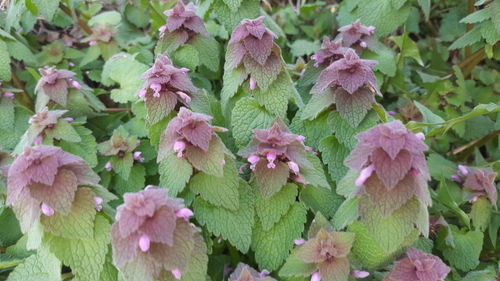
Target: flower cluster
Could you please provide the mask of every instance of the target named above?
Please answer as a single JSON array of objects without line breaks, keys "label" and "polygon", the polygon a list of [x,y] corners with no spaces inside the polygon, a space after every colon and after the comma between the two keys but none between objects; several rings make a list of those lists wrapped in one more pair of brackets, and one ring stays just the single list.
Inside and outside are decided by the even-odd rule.
[{"label": "flower cluster", "polygon": [[69,213],[75,197],[75,193],[79,185],[97,185],[99,181],[99,177],[91,170],[83,159],[63,151],[58,147],[40,145],[42,146],[26,147],[23,154],[19,155],[12,164],[9,169],[7,180],[8,187],[7,204],[12,205],[17,217],[20,222],[22,231],[24,232],[28,231],[31,225],[39,216],[41,212],[46,216],[51,216],[56,212],[65,215]]},{"label": "flower cluster", "polygon": [[229,277],[228,281],[276,281],[274,278],[267,276],[270,273],[266,270],[261,271],[263,272],[258,272],[254,269],[247,265],[242,263],[239,263],[237,267],[234,271]]},{"label": "flower cluster", "polygon": [[339,35],[341,39],[344,46],[349,47],[356,49],[364,49],[370,46],[369,45],[370,41],[374,39],[374,34],[375,26],[363,26],[359,20],[357,20],[351,24],[342,27],[337,30],[341,33]]},{"label": "flower cluster", "polygon": [[472,203],[480,197],[488,197],[492,204],[496,206],[497,198],[497,190],[494,182],[497,175],[491,168],[472,168],[459,165],[458,168],[458,174],[452,175],[452,179],[458,182],[462,182],[464,188],[467,192],[469,196],[469,201]]},{"label": "flower cluster", "polygon": [[157,116],[152,123],[156,123],[169,114],[176,106],[179,100],[186,105],[191,102],[191,95],[197,92],[197,88],[193,84],[187,73],[190,69],[182,68],[176,68],[170,59],[165,55],[159,54],[152,67],[143,74],[142,78],[145,82],[141,90],[139,91],[138,96],[145,101],[148,112],[153,112],[156,108],[161,114],[161,116]]},{"label": "flower cluster", "polygon": [[333,280],[344,281],[348,280],[350,269],[350,264],[347,256],[350,252],[354,239],[354,233],[340,232],[330,232],[321,227],[315,236],[303,244],[299,246],[297,254],[299,259],[309,264],[315,264],[317,271],[312,275],[311,280]]},{"label": "flower cluster", "polygon": [[26,132],[26,142],[22,143],[25,145],[30,145],[33,143],[37,145],[41,144],[41,143],[48,132],[45,130],[55,129],[59,122],[70,123],[74,120],[70,117],[66,118],[61,118],[68,110],[50,110],[50,112],[46,106],[44,109],[32,116],[29,120],[29,122],[31,125]]},{"label": "flower cluster", "polygon": [[164,12],[167,17],[167,21],[165,25],[161,26],[159,30],[161,34],[160,37],[162,38],[169,35],[170,40],[174,38],[179,46],[184,44],[195,35],[200,34],[204,36],[209,36],[202,19],[196,15],[197,7],[192,3],[185,5],[182,0],[181,0],[171,9]]},{"label": "flower cluster", "polygon": [[395,266],[383,281],[443,281],[450,271],[450,268],[445,264],[444,264],[440,258],[431,254],[428,254],[414,248],[408,248],[406,257],[396,262]]},{"label": "flower cluster", "polygon": [[83,87],[78,81],[74,79],[75,73],[71,71],[62,69],[63,70],[59,70],[53,67],[43,68],[39,69],[39,72],[42,76],[38,82],[35,89],[35,93],[39,94],[42,93],[46,95],[53,101],[61,106],[65,107],[67,103],[68,90],[69,88],[80,89]]},{"label": "flower cluster", "polygon": [[[139,146],[140,142],[135,136],[129,137],[124,137],[118,130],[114,130],[113,134],[109,140],[104,142],[100,143],[97,148],[100,153],[105,156],[116,156],[119,158],[124,158],[127,153],[133,153],[132,155],[133,159],[143,163],[144,159],[141,151],[132,152]],[[112,171],[112,164],[108,161],[105,165],[105,170]]]},{"label": "flower cluster", "polygon": [[126,276],[136,269],[142,269],[145,274],[142,280],[151,281],[157,278],[163,270],[168,271],[173,275],[175,279],[180,279],[183,272],[185,272],[189,264],[189,257],[194,248],[196,229],[189,221],[189,217],[193,215],[192,211],[184,207],[181,199],[173,199],[168,197],[167,189],[159,189],[153,186],[148,186],[145,190],[135,193],[125,193],[124,198],[124,204],[117,208],[116,222],[112,225],[111,234],[114,261],[117,267],[121,269]]},{"label": "flower cluster", "polygon": [[[282,62],[278,54],[273,51],[275,34],[270,31],[263,23],[264,17],[262,16],[253,20],[247,19],[242,20],[240,25],[235,28],[228,43],[225,69],[230,70],[243,65],[246,74],[249,75],[249,86],[252,91],[258,87],[265,90],[269,86],[264,80],[274,80],[282,69]],[[265,72],[265,77],[262,76]]]},{"label": "flower cluster", "polygon": [[281,177],[281,183],[285,184],[289,176],[297,182],[306,183],[301,176],[301,169],[313,167],[307,157],[307,151],[311,148],[304,146],[304,137],[291,133],[284,123],[278,118],[276,118],[269,129],[257,129],[253,131],[255,136],[248,147],[239,151],[239,155],[247,159],[264,196],[268,197],[278,191],[281,186],[274,186],[267,181],[273,178],[276,180]]},{"label": "flower cluster", "polygon": [[357,135],[358,143],[344,163],[349,167],[361,173],[355,183],[358,188],[356,194],[367,193],[370,199],[378,208],[383,215],[389,215],[403,205],[415,195],[426,205],[431,205],[431,200],[427,186],[427,182],[430,178],[423,151],[428,148],[423,141],[424,137],[422,133],[414,134],[410,131],[399,121],[392,122],[378,125],[362,133]]},{"label": "flower cluster", "polygon": [[[194,166],[198,168],[201,165],[200,160],[208,157],[215,152],[211,148],[213,141],[218,139],[214,132],[222,132],[227,130],[224,128],[213,126],[208,123],[213,117],[204,114],[193,112],[184,107],[181,107],[177,116],[170,121],[160,140],[158,156],[158,162],[162,161],[173,150],[179,158],[184,157]],[[223,151],[220,151],[223,159]]]},{"label": "flower cluster", "polygon": [[344,57],[344,55],[348,48],[342,46],[342,42],[329,41],[329,37],[325,36],[322,43],[321,48],[311,57],[315,62],[314,67],[324,66],[328,66],[334,62]]}]

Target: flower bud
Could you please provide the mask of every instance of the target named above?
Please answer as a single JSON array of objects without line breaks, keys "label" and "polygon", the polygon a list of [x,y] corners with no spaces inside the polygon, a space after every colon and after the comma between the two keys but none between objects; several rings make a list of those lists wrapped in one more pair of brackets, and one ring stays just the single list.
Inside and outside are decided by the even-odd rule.
[{"label": "flower bud", "polygon": [[424,141],[425,139],[425,135],[421,132],[417,133],[414,135],[420,140]]},{"label": "flower bud", "polygon": [[364,183],[371,175],[375,169],[374,170],[374,165],[370,165],[362,170],[359,176],[356,180],[355,183],[356,186],[362,186]]},{"label": "flower bud", "polygon": [[166,31],[167,27],[168,26],[164,25],[162,26],[158,29],[160,33],[164,33]]},{"label": "flower bud", "polygon": [[140,237],[139,242],[139,246],[142,252],[147,252],[149,250],[150,246],[150,239],[147,235],[143,234]]},{"label": "flower bud", "polygon": [[452,180],[456,182],[461,182],[461,178],[460,176],[456,174],[452,174],[451,177]]},{"label": "flower bud", "polygon": [[90,46],[94,46],[97,45],[97,41],[95,40],[91,40],[89,43]]},{"label": "flower bud", "polygon": [[9,91],[4,93],[4,97],[11,99],[13,99],[15,95],[14,94],[14,93]]},{"label": "flower bud", "polygon": [[468,169],[466,169],[468,168],[462,165],[458,165],[458,169],[459,171],[463,176],[467,176],[469,173]]},{"label": "flower bud", "polygon": [[268,270],[264,269],[259,273],[259,277],[262,278],[263,278],[269,275],[270,273]]},{"label": "flower bud", "polygon": [[146,98],[147,90],[145,89],[143,89],[139,91],[138,96],[140,98],[143,100],[144,100],[148,99]]},{"label": "flower bud", "polygon": [[107,171],[111,171],[112,170],[112,166],[111,162],[108,161],[105,165],[105,167],[104,167]]},{"label": "flower bud", "polygon": [[142,157],[141,156],[142,152],[138,151],[137,151],[133,153],[133,159],[136,160],[140,162],[144,162],[145,159]]},{"label": "flower bud", "polygon": [[294,245],[301,245],[305,243],[305,239],[302,238],[294,240]]},{"label": "flower bud", "polygon": [[298,164],[292,161],[288,161],[290,162],[287,162],[287,164],[290,170],[296,175],[298,175],[299,171],[299,167]]},{"label": "flower bud", "polygon": [[301,135],[300,135],[296,137],[296,140],[302,143],[305,141],[305,137]]},{"label": "flower bud", "polygon": [[314,272],[311,277],[310,281],[321,281],[322,279],[322,278],[319,272]]},{"label": "flower bud", "polygon": [[180,270],[179,269],[175,269],[170,272],[173,274],[174,278],[178,280],[181,279],[182,274]]},{"label": "flower bud", "polygon": [[190,209],[186,208],[181,208],[175,212],[175,215],[179,218],[181,218],[187,221],[190,219],[188,218],[194,215],[192,211]]},{"label": "flower bud", "polygon": [[93,198],[96,204],[95,210],[96,209],[97,211],[101,211],[103,207],[102,208],[103,199],[100,197],[96,196]]},{"label": "flower bud", "polygon": [[249,85],[251,90],[255,90],[256,88],[256,83],[254,79],[252,78],[250,78],[249,81]]},{"label": "flower bud", "polygon": [[82,88],[81,84],[77,81],[76,80],[72,80],[71,83],[72,87],[76,89],[80,89]]},{"label": "flower bud", "polygon": [[179,158],[183,157],[183,153],[186,147],[186,143],[183,141],[176,141],[173,148],[174,152],[177,152],[177,157]]},{"label": "flower bud", "polygon": [[250,155],[252,156],[249,156],[247,160],[253,165],[255,165],[259,160],[260,159],[259,156],[254,155]]},{"label": "flower bud", "polygon": [[362,41],[361,40],[360,45],[362,48],[366,48],[367,46],[366,42]]},{"label": "flower bud", "polygon": [[188,104],[191,102],[191,97],[186,94],[185,93],[181,91],[177,91],[176,93],[181,99],[183,101]]},{"label": "flower bud", "polygon": [[351,273],[353,277],[358,278],[365,278],[369,276],[370,275],[369,272],[365,271],[357,270],[355,270]]},{"label": "flower bud", "polygon": [[34,141],[35,146],[36,145],[40,145],[41,144],[43,140],[43,136],[40,135],[36,137]]},{"label": "flower bud", "polygon": [[50,216],[54,215],[55,210],[51,208],[51,207],[44,203],[42,203],[40,208],[41,208],[42,213],[46,216]]}]

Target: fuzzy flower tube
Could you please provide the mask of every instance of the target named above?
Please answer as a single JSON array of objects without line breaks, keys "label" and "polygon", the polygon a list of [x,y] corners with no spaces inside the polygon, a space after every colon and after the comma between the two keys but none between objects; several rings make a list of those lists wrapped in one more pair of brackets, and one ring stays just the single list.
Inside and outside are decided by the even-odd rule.
[{"label": "fuzzy flower tube", "polygon": [[157,279],[162,274],[178,279],[187,271],[191,259],[191,255],[196,247],[203,247],[197,244],[200,242],[199,230],[188,221],[193,212],[183,206],[182,199],[172,199],[167,196],[168,190],[150,186],[144,190],[136,193],[125,193],[124,198],[124,204],[117,208],[116,222],[112,225],[111,234],[111,240],[113,251],[113,259],[115,264],[123,273],[127,280],[135,280],[152,281]]},{"label": "fuzzy flower tube", "polygon": [[224,162],[225,152],[224,144],[214,132],[223,132],[227,130],[221,127],[213,126],[208,123],[212,118],[211,116],[191,111],[185,107],[181,107],[177,116],[171,120],[160,138],[159,150],[157,161],[160,162],[170,154],[174,152],[177,158],[185,158],[195,168],[208,174],[212,174],[217,176],[221,176]]},{"label": "fuzzy flower tube", "polygon": [[90,169],[85,161],[78,157],[63,151],[58,147],[41,145],[33,147],[26,147],[23,154],[19,155],[10,166],[7,178],[7,204],[11,206],[19,221],[22,232],[27,232],[35,220],[41,215],[49,217],[57,213],[63,215],[69,214],[79,185],[97,186],[100,178]]},{"label": "fuzzy flower tube", "polygon": [[444,281],[451,269],[438,257],[431,254],[428,254],[414,248],[408,248],[407,252],[405,257],[397,261],[393,269],[386,277],[383,281]]},{"label": "fuzzy flower tube", "polygon": [[[291,133],[284,123],[277,117],[268,129],[257,129],[253,131],[255,136],[248,147],[242,149],[237,153],[241,156],[246,158],[250,165],[249,167],[253,172],[253,177],[261,192],[264,198],[268,198],[280,190],[283,185],[290,179],[293,181],[306,185],[311,182],[308,181],[307,172],[314,168],[311,160],[312,156],[309,147],[304,146],[304,137]],[[312,184],[328,187],[328,184],[318,184],[315,182]]]}]

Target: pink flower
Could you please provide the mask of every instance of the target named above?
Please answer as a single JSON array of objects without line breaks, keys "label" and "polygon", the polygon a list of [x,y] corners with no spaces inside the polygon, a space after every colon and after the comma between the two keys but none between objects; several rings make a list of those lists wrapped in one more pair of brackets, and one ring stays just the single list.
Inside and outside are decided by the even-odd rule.
[{"label": "pink flower", "polygon": [[467,175],[463,184],[464,189],[470,193],[472,197],[487,196],[493,205],[496,205],[497,199],[497,190],[494,183],[495,179],[497,175],[491,168],[467,168]]},{"label": "pink flower", "polygon": [[322,279],[322,277],[320,273],[318,272],[314,272],[312,275],[310,280],[313,281],[321,281]]},{"label": "pink flower", "polygon": [[408,248],[407,257],[397,261],[392,271],[386,277],[388,281],[443,281],[450,271],[450,268],[445,264],[444,264],[440,258],[431,254],[428,254],[414,248]]},{"label": "pink flower", "polygon": [[9,169],[7,179],[7,204],[11,206],[19,221],[23,232],[27,231],[33,222],[39,216],[41,212],[47,216],[51,216],[55,213],[60,213],[66,215],[70,212],[78,185],[88,185],[93,186],[98,184],[99,178],[88,166],[84,160],[78,157],[63,151],[58,147],[41,145],[34,147],[26,147],[23,153],[16,158]]},{"label": "pink flower", "polygon": [[349,49],[342,46],[341,42],[336,42],[330,41],[328,37],[324,36],[321,48],[317,51],[315,55],[310,57],[315,61],[314,67],[324,66],[328,66],[332,63],[344,57],[344,53]]},{"label": "pink flower", "polygon": [[195,239],[194,234],[199,235],[193,225],[175,214],[184,208],[181,200],[169,198],[167,190],[152,187],[136,193],[125,193],[124,198],[124,204],[117,208],[116,220],[112,227],[111,236],[114,263],[126,276],[131,265],[136,269],[140,268],[145,273],[143,280],[150,281],[157,279],[161,271],[165,270],[179,273],[186,270],[189,264],[189,258],[194,247]]},{"label": "pink flower", "polygon": [[158,156],[158,161],[163,160],[168,154],[172,150],[177,153],[177,157],[186,157],[191,163],[193,158],[200,155],[193,155],[186,152],[194,148],[199,150],[196,154],[209,153],[210,144],[215,137],[215,131],[225,131],[226,129],[218,127],[212,126],[208,123],[213,117],[203,114],[193,112],[184,107],[181,107],[177,116],[170,121],[160,139],[159,151]]},{"label": "pink flower", "polygon": [[48,96],[52,100],[61,106],[65,107],[67,102],[68,88],[71,87],[77,88],[72,85],[72,84],[75,73],[71,71],[67,70],[58,70],[54,68],[40,68],[39,71],[42,76],[38,82],[35,89],[36,94],[42,93]]},{"label": "pink flower", "polygon": [[133,159],[140,162],[144,162],[145,159],[142,156],[141,158],[142,152],[138,151],[137,151],[133,153]]},{"label": "pink flower", "polygon": [[375,26],[365,26],[361,25],[360,21],[358,20],[353,23],[349,25],[339,28],[340,35],[342,42],[346,47],[350,47],[354,48],[358,46],[364,49],[368,47],[368,43],[374,38],[374,34]]},{"label": "pink flower", "polygon": [[458,169],[461,175],[462,174],[463,176],[467,176],[469,172],[467,168],[468,167],[466,167],[462,165],[458,165]]},{"label": "pink flower", "polygon": [[76,80],[72,80],[71,82],[71,86],[76,89],[80,89],[82,88],[81,84],[77,81]]},{"label": "pink flower", "polygon": [[277,281],[273,278],[268,276],[269,272],[269,271],[265,270],[265,269],[260,272],[259,272],[245,264],[241,263],[240,262],[234,271],[229,277],[228,281]]},{"label": "pink flower", "polygon": [[351,274],[353,277],[358,278],[365,278],[369,276],[370,274],[369,272],[365,271],[358,270],[354,270]]},{"label": "pink flower", "polygon": [[95,198],[93,198],[96,204],[96,208],[94,208],[98,211],[101,211],[103,207],[102,205],[103,201],[104,200],[100,197],[96,196],[93,197]]},{"label": "pink flower", "polygon": [[298,175],[300,170],[298,164],[292,161],[288,161],[290,162],[287,162],[287,164],[291,171],[296,175]]},{"label": "pink flower", "polygon": [[182,274],[180,270],[179,269],[175,269],[170,272],[173,274],[174,278],[178,280],[181,279]]},{"label": "pink flower", "polygon": [[294,240],[294,244],[297,245],[301,245],[305,243],[305,240],[302,238]]},{"label": "pink flower", "polygon": [[167,17],[166,25],[160,27],[161,37],[162,38],[171,34],[175,36],[167,37],[171,40],[177,40],[176,45],[183,45],[191,38],[198,34],[205,36],[209,36],[202,19],[196,15],[197,7],[192,3],[185,5],[182,1],[178,1],[176,5],[171,9],[164,12]]},{"label": "pink flower", "polygon": [[255,90],[256,88],[256,83],[254,79],[250,77],[249,82],[249,86],[251,90]]},{"label": "pink flower", "polygon": [[3,96],[10,99],[14,99],[15,95],[13,92],[7,91],[8,92],[4,92]]},{"label": "pink flower", "polygon": [[111,162],[107,161],[109,162],[106,162],[105,166],[104,166],[107,171],[111,171],[112,170],[112,166]]},{"label": "pink flower", "polygon": [[[384,216],[388,215],[400,207],[415,195],[425,204],[429,206],[432,202],[427,186],[427,182],[430,178],[424,154],[427,147],[423,141],[410,131],[406,129],[400,121],[391,121],[393,122],[378,125],[356,136],[359,141],[356,147],[346,159],[345,164],[350,168],[361,172],[356,182],[359,187],[355,194],[367,193],[369,198]],[[385,200],[391,200],[389,205]],[[406,195],[401,196],[402,192]]]},{"label": "pink flower", "polygon": [[190,219],[188,218],[194,215],[194,214],[190,209],[186,208],[179,209],[181,210],[176,211],[176,215],[178,218],[182,218],[187,221]]}]

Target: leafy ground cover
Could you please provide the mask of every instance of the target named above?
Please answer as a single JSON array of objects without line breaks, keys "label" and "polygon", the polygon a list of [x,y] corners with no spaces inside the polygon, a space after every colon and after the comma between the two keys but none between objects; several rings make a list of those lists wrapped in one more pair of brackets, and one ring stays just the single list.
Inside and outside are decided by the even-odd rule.
[{"label": "leafy ground cover", "polygon": [[396,281],[436,281],[499,280],[500,216],[497,189],[500,166],[500,0],[416,0],[284,1],[237,0],[161,1],[1,0],[0,6],[0,281],[151,281],[156,280],[211,281],[320,281],[373,280]]}]

